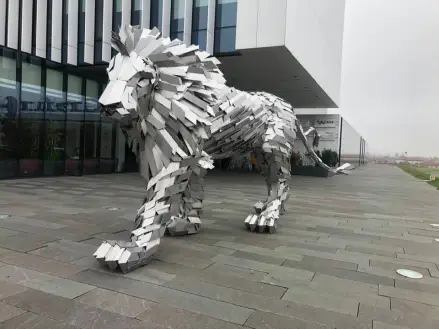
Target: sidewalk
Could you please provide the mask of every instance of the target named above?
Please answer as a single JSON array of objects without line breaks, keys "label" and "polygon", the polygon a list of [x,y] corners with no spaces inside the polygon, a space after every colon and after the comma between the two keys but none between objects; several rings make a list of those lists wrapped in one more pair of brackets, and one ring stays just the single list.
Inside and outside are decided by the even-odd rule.
[{"label": "sidewalk", "polygon": [[[212,172],[206,179],[207,199],[203,216],[203,229],[199,235],[174,238],[166,237],[154,260],[148,265],[126,275],[107,272],[91,256],[103,239],[126,239],[143,195],[144,184],[137,174],[121,174],[75,177],[63,177],[0,181],[0,329],[58,328],[107,329],[137,328],[168,329],[236,329],[240,328],[273,329],[363,329],[426,329],[439,328],[439,248],[439,227],[431,227],[431,223],[439,223],[439,191],[391,166],[370,165],[355,170],[351,176],[338,176],[326,179],[309,177],[293,176],[287,214],[281,217],[277,233],[272,235],[246,232],[243,221],[255,202],[265,197],[265,186],[262,176],[250,173]],[[417,280],[400,277],[395,271],[400,268],[411,269],[422,273],[425,278]]]}]

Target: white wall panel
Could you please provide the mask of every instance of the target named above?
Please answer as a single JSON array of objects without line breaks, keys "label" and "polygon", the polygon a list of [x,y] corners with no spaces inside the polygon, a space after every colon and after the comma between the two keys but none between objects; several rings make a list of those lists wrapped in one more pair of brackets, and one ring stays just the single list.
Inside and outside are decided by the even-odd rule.
[{"label": "white wall panel", "polygon": [[[344,26],[344,0],[333,0],[333,5],[329,6],[325,1],[315,1],[287,0],[287,7],[286,31],[285,42],[286,46],[295,57],[333,101],[338,105],[340,98],[341,70],[341,42],[331,42],[328,40],[342,40],[342,34],[343,29],[340,24]],[[333,29],[328,27],[332,25],[339,25]],[[328,35],[341,34],[328,37]],[[321,18],[324,17],[324,24]]]},{"label": "white wall panel", "polygon": [[18,49],[18,43],[19,21],[19,1],[17,0],[9,0],[8,3],[8,11],[7,34],[7,47],[13,48],[14,49]]},{"label": "white wall panel", "polygon": [[69,0],[68,3],[68,37],[67,62],[68,64],[77,65],[78,51],[77,47],[78,43],[78,19],[79,5],[78,0]]},{"label": "white wall panel", "polygon": [[214,50],[215,28],[215,19],[216,5],[216,1],[214,0],[208,0],[208,17],[207,30],[206,51],[209,53],[213,54]]},{"label": "white wall panel", "polygon": [[185,0],[185,12],[184,25],[184,29],[183,40],[186,45],[190,45],[191,43],[192,29],[192,24],[193,4],[193,0]]},{"label": "white wall panel", "polygon": [[39,57],[46,58],[47,28],[47,0],[33,0],[37,2],[37,16],[35,30],[36,28],[35,38],[36,38],[35,42],[36,44],[35,55]]},{"label": "white wall panel", "polygon": [[112,19],[113,17],[112,12],[113,4],[113,0],[104,0],[103,17],[103,31],[102,54],[102,60],[108,63],[111,59],[111,41],[112,23]]},{"label": "white wall panel", "polygon": [[259,0],[239,0],[237,3],[237,18],[236,41],[236,49],[243,49],[256,48],[257,46],[258,13],[259,4]]},{"label": "white wall panel", "polygon": [[32,34],[33,24],[32,14],[33,10],[33,0],[22,0],[21,19],[21,49],[23,52],[30,53],[32,52]]},{"label": "white wall panel", "polygon": [[141,19],[141,27],[144,28],[148,28],[149,30],[150,24],[151,6],[151,0],[142,0]]},{"label": "white wall panel", "polygon": [[6,8],[7,0],[0,0],[0,45],[5,45],[6,23]]},{"label": "white wall panel", "polygon": [[121,26],[123,26],[126,24],[130,24],[131,20],[131,0],[124,0],[122,3],[122,13]]},{"label": "white wall panel", "polygon": [[84,58],[84,62],[92,64],[94,63],[94,47],[95,25],[95,0],[85,0],[85,29]]},{"label": "white wall panel", "polygon": [[161,31],[163,36],[165,37],[169,37],[170,35],[170,30],[171,10],[171,0],[162,0],[163,2],[162,21],[162,26]]},{"label": "white wall panel", "polygon": [[51,33],[52,37],[51,44],[51,60],[58,62],[61,62],[62,56],[62,14],[63,16],[62,7],[62,0],[55,1],[52,1],[52,20]]}]

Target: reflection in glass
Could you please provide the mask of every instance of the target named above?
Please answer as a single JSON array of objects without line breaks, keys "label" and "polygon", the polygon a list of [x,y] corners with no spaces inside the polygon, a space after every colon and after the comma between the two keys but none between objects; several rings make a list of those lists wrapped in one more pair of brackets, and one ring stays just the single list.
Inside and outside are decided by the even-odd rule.
[{"label": "reflection in glass", "polygon": [[217,0],[215,15],[215,36],[214,53],[224,53],[231,52],[235,51],[236,39],[236,30],[237,8],[237,0]]},{"label": "reflection in glass", "polygon": [[183,41],[184,35],[184,28],[185,6],[185,0],[171,0],[171,17],[170,36],[171,40],[176,39]]},{"label": "reflection in glass", "polygon": [[79,175],[81,172],[81,134],[84,117],[84,98],[81,94],[82,80],[80,77],[68,74],[67,95],[67,122],[66,126],[65,169],[66,174],[75,175]]},{"label": "reflection in glass", "polygon": [[97,172],[98,164],[98,140],[101,117],[99,111],[99,105],[98,101],[99,95],[99,85],[97,82],[90,80],[86,80],[86,100],[84,134],[84,146],[83,153],[84,157],[83,164],[83,174],[95,173]]},{"label": "reflection in glass", "polygon": [[100,142],[100,173],[109,173],[114,171],[115,163],[113,153],[113,146],[115,142],[113,139],[113,121],[107,118],[103,118],[102,120]]},{"label": "reflection in glass", "polygon": [[44,166],[44,175],[52,176],[53,175],[60,175],[64,173],[64,156],[65,126],[66,113],[65,110],[65,94],[63,91],[63,75],[61,72],[51,69],[47,69],[46,78],[46,110],[45,117]]},{"label": "reflection in glass", "polygon": [[151,0],[151,12],[150,27],[151,29],[155,27],[157,27],[160,31],[162,28],[162,24],[163,4],[163,0]]},{"label": "reflection in glass", "polygon": [[132,0],[131,7],[131,25],[133,26],[140,25],[141,23],[140,16],[141,18],[141,0]]},{"label": "reflection in glass", "polygon": [[208,11],[208,0],[194,0],[193,4],[192,27],[192,39],[191,44],[199,45],[201,50],[206,50],[207,38],[207,33]]},{"label": "reflection in glass", "polygon": [[41,60],[27,56],[23,56],[22,69],[21,100],[21,106],[19,126],[21,144],[19,142],[19,162],[20,174],[24,176],[39,175],[42,170],[43,162],[43,145],[42,141],[43,135],[44,103],[44,89],[42,86],[42,77]]},{"label": "reflection in glass", "polygon": [[16,80],[16,61],[15,52],[4,48],[0,50],[0,178],[14,177],[16,175],[17,165],[17,152],[16,148],[18,139],[18,127],[17,123],[18,109],[18,96]]}]

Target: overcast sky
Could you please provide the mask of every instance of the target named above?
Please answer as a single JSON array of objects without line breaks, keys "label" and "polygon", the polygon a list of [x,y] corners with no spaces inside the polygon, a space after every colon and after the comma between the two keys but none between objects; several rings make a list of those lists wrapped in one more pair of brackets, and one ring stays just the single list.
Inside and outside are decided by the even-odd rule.
[{"label": "overcast sky", "polygon": [[431,156],[439,156],[439,0],[346,0],[341,99],[340,113],[362,134],[369,144],[369,151],[383,153],[406,152],[410,155]]}]

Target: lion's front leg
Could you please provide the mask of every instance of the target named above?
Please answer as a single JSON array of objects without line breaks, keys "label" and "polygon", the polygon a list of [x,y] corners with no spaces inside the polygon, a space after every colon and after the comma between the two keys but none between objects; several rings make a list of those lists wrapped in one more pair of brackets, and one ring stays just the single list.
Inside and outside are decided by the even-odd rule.
[{"label": "lion's front leg", "polygon": [[271,153],[265,152],[260,148],[254,150],[255,153],[257,165],[262,174],[264,175],[267,187],[268,195],[266,200],[257,202],[254,206],[255,213],[249,215],[245,220],[245,224],[249,231],[253,231],[275,233],[277,226],[277,221],[280,215],[285,212],[284,204],[289,196],[289,191],[288,181],[289,173],[285,167],[288,166],[287,162]]},{"label": "lion's front leg", "polygon": [[[131,241],[127,242],[123,241],[105,241],[97,250],[94,255],[99,262],[114,270],[118,268],[124,273],[128,272],[148,263],[152,256],[157,251],[167,226],[172,220],[174,216],[178,216],[181,208],[184,192],[187,188],[189,180],[195,170],[197,172],[197,163],[202,156],[192,156],[179,161],[171,162],[164,166],[158,172],[158,167],[146,171],[157,173],[149,179],[144,203],[137,213],[135,224],[135,228],[131,234]],[[186,235],[191,229],[189,224],[183,227],[176,226],[176,230],[180,232],[186,229]]]},{"label": "lion's front leg", "polygon": [[183,193],[180,205],[179,213],[177,216],[173,216],[167,225],[166,232],[171,236],[175,236],[191,234],[195,234],[199,232],[201,228],[201,223],[202,203],[204,199],[204,177],[206,174],[206,169],[197,166],[190,176],[186,189]]}]

